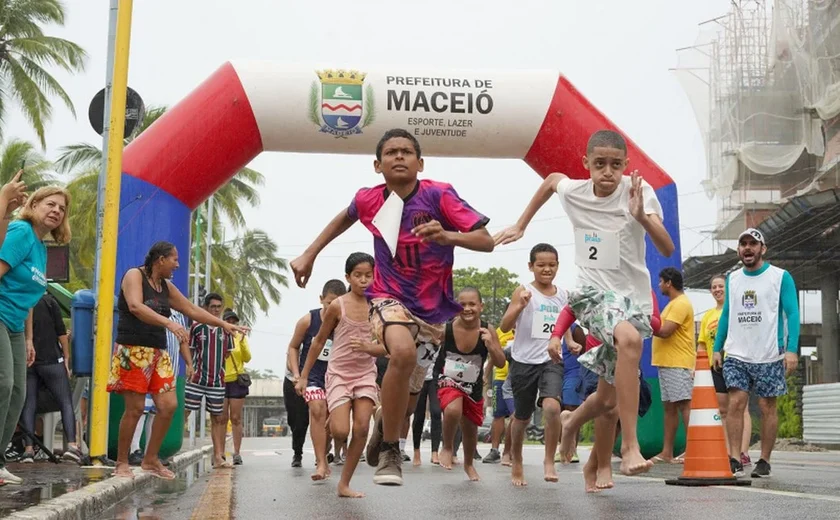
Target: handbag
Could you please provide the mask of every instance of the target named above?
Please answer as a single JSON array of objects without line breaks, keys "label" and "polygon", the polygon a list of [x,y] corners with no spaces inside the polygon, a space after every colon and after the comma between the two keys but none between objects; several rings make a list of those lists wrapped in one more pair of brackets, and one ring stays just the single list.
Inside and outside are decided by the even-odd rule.
[{"label": "handbag", "polygon": [[245,372],[240,373],[239,367],[238,369],[235,357],[231,352],[231,358],[233,362],[234,367],[238,374],[236,381],[239,385],[246,387],[250,387],[252,383],[250,375]]}]

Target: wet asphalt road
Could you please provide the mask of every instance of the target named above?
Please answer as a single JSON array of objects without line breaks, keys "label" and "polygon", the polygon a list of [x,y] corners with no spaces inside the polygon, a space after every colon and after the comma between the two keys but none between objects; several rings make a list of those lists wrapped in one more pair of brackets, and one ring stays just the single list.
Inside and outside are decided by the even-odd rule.
[{"label": "wet asphalt road", "polygon": [[[543,483],[541,470],[542,446],[525,446],[527,488],[516,489],[510,483],[508,469],[498,465],[477,464],[483,480],[478,483],[468,483],[460,466],[449,472],[428,464],[428,442],[423,445],[426,464],[418,468],[404,465],[405,486],[397,488],[378,487],[372,483],[372,468],[361,464],[352,482],[354,488],[367,494],[364,499],[339,499],[335,493],[340,467],[333,467],[333,477],[324,483],[314,484],[309,479],[314,460],[311,452],[305,453],[303,469],[290,469],[291,454],[289,438],[271,439],[246,439],[243,445],[244,465],[233,470],[227,485],[232,487],[232,497],[215,506],[213,517],[243,519],[282,518],[377,519],[447,517],[457,516],[459,520],[497,518],[534,518],[564,514],[579,518],[711,519],[754,518],[840,519],[840,453],[779,453],[774,455],[772,478],[753,481],[751,488],[706,487],[692,488],[666,486],[662,480],[679,476],[682,467],[671,465],[658,465],[648,476],[629,478],[616,476],[616,489],[593,495],[584,493],[580,465],[558,466],[560,481],[555,484]],[[213,499],[219,492],[208,488],[213,473],[194,468],[189,475],[182,475],[178,481],[159,484],[140,493],[109,511],[103,518],[111,519],[158,518],[170,520],[194,518],[199,505]],[[489,447],[482,445],[478,448],[484,455]],[[588,454],[582,447],[580,454],[583,460]]]}]

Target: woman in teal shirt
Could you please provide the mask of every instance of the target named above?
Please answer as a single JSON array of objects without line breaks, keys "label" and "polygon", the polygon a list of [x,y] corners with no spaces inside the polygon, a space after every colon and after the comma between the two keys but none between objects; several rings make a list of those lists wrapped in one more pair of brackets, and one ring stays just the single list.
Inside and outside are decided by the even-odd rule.
[{"label": "woman in teal shirt", "polygon": [[0,438],[0,482],[7,484],[21,484],[21,479],[10,473],[5,467],[5,448],[11,440],[20,416],[25,399],[27,366],[34,361],[35,353],[32,337],[31,310],[43,295],[47,285],[46,271],[47,253],[43,239],[49,234],[58,245],[68,243],[71,236],[68,218],[70,198],[66,191],[59,187],[44,187],[32,194],[21,209],[18,220],[9,223],[5,240],[0,248],[0,427],[2,431]]}]

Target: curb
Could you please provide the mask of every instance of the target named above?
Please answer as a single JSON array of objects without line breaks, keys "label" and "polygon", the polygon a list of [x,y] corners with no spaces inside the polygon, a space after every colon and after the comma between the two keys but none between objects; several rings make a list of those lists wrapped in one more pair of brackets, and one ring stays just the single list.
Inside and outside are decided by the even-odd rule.
[{"label": "curb", "polygon": [[[103,481],[94,483],[36,506],[30,507],[6,517],[11,520],[79,520],[95,517],[125,498],[135,491],[148,485],[155,477],[135,468],[135,478],[131,480],[120,478],[107,478]],[[185,467],[196,462],[212,452],[212,444],[174,456],[171,460],[169,469],[176,473]]]}]

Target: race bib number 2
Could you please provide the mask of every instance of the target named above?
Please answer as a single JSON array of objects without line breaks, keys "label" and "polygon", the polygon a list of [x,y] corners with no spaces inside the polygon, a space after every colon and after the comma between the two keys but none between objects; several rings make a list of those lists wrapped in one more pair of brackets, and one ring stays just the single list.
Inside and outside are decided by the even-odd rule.
[{"label": "race bib number 2", "polygon": [[613,270],[619,270],[619,252],[620,236],[618,232],[598,230],[583,230],[577,229],[575,233],[575,261],[578,266],[596,269]]}]

